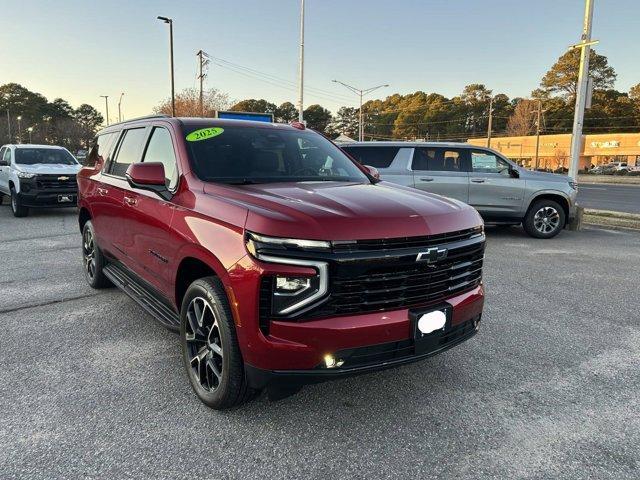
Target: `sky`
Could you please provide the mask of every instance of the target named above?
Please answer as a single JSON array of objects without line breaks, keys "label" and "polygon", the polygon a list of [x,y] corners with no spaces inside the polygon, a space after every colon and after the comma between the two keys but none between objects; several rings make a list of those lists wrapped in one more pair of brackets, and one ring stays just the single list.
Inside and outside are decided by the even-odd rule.
[{"label": "sky", "polygon": [[[0,84],[16,82],[51,99],[63,97],[75,107],[87,102],[104,114],[104,95],[110,95],[110,119],[116,119],[119,93],[124,92],[122,107],[125,118],[149,114],[159,102],[170,95],[167,25],[155,19],[159,15],[174,18],[176,90],[198,86],[196,53],[199,49],[242,68],[211,64],[205,85],[225,92],[233,99],[264,98],[277,104],[287,101],[296,102],[300,0],[99,0],[0,0]],[[392,93],[437,92],[449,97],[459,94],[467,83],[483,83],[495,93],[524,97],[537,87],[544,74],[569,45],[580,41],[585,0],[306,0],[305,77],[305,107],[316,102],[335,112],[342,105],[357,106],[357,97],[331,80],[337,79],[360,88],[391,84],[366,98],[383,98]],[[602,41],[596,50],[607,57],[619,76],[615,88],[624,92],[640,81],[640,0],[595,0],[593,38]]]}]

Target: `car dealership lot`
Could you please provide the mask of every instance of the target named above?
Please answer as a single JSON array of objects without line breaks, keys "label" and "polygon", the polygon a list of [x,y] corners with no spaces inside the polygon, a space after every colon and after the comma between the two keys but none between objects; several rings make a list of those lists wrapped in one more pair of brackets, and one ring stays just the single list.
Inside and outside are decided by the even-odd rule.
[{"label": "car dealership lot", "polygon": [[461,346],[426,361],[390,371],[308,387],[293,397],[271,404],[264,395],[244,407],[223,413],[207,409],[192,393],[182,365],[177,336],[160,327],[130,299],[115,289],[96,292],[87,287],[82,276],[75,211],[36,211],[26,219],[14,219],[5,201],[0,215],[0,478],[93,478],[214,476],[219,477],[324,477],[369,478],[411,476],[419,477],[636,478],[640,475],[640,307],[636,274],[640,263],[640,233],[591,229],[564,233],[548,241],[532,240],[520,229],[489,229],[485,275],[487,302],[480,334]]}]

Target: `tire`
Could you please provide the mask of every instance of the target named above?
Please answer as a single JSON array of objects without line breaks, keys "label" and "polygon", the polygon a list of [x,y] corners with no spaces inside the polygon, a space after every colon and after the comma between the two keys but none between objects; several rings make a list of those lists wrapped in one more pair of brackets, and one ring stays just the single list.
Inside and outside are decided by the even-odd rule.
[{"label": "tire", "polygon": [[555,237],[565,226],[566,216],[563,208],[556,201],[543,199],[533,203],[529,209],[523,223],[524,228],[527,233],[534,238],[547,239]]},{"label": "tire", "polygon": [[104,256],[98,246],[95,240],[95,232],[91,221],[90,220],[85,223],[82,232],[82,255],[84,275],[87,282],[93,289],[100,289],[108,287],[112,285],[105,275],[103,271],[106,261]]},{"label": "tire", "polygon": [[14,217],[25,217],[29,214],[29,209],[21,204],[21,202],[13,186],[10,190],[11,198],[11,204],[12,210]]},{"label": "tire", "polygon": [[220,410],[240,405],[250,399],[255,392],[247,386],[242,356],[238,344],[233,318],[223,285],[217,277],[206,277],[195,281],[189,286],[182,302],[180,336],[185,369],[192,387],[198,398],[206,405],[213,409]]}]

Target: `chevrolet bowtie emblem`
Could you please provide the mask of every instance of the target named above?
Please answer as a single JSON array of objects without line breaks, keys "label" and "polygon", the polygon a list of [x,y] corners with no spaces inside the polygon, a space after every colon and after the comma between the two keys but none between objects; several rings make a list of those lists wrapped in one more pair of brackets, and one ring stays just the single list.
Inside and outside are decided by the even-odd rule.
[{"label": "chevrolet bowtie emblem", "polygon": [[67,176],[61,176],[56,179],[59,181],[65,181],[69,180],[69,177]]},{"label": "chevrolet bowtie emblem", "polygon": [[434,263],[447,257],[448,251],[447,249],[434,247],[418,254],[416,258],[416,262],[421,262]]}]

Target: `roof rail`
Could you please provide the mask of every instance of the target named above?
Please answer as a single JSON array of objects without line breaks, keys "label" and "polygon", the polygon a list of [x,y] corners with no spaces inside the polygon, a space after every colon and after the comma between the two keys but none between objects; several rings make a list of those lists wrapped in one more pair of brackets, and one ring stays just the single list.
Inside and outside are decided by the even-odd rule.
[{"label": "roof rail", "polygon": [[136,121],[143,120],[158,118],[173,118],[169,115],[165,114],[153,114],[151,115],[143,116],[130,119],[124,120],[120,122],[112,123],[107,126],[106,126],[102,128],[107,128],[113,126]]}]

